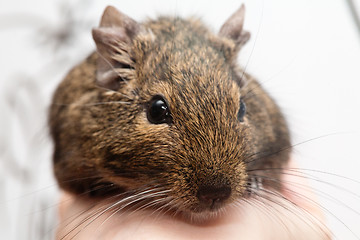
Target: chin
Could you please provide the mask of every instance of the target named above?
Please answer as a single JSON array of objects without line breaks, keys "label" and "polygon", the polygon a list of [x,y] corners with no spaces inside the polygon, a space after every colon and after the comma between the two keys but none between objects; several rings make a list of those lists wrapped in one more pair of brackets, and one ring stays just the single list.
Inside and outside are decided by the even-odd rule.
[{"label": "chin", "polygon": [[226,204],[219,206],[210,208],[200,207],[198,206],[187,209],[183,209],[173,210],[171,215],[176,216],[174,217],[179,218],[183,221],[188,222],[192,224],[196,224],[200,225],[207,224],[220,220],[222,217],[231,212],[231,210],[230,212],[231,204]]}]

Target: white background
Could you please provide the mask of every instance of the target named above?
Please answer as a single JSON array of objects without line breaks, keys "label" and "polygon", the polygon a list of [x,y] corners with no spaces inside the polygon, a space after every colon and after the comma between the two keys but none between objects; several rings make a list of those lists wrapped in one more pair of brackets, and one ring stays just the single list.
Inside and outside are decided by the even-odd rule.
[{"label": "white background", "polygon": [[[356,239],[360,239],[360,175],[360,158],[358,152],[360,148],[360,33],[356,28],[345,0],[291,0],[205,1],[171,1],[167,0],[149,1],[142,0],[84,1],[15,0],[11,1],[0,0],[0,136],[0,239],[49,239],[54,225],[56,207],[57,189],[51,174],[51,146],[46,127],[46,111],[52,91],[67,70],[94,49],[90,30],[98,21],[105,6],[111,4],[138,21],[161,14],[187,16],[193,15],[200,16],[215,32],[243,1],[246,5],[245,29],[251,31],[252,37],[239,56],[239,60],[249,73],[257,77],[282,107],[291,127],[294,144],[301,143],[294,148],[294,156],[303,168],[338,174],[346,179],[327,174],[316,174],[318,181],[312,181],[313,186],[317,189],[321,203],[328,215],[328,222],[338,239]],[[75,26],[73,21],[65,21],[73,18],[81,23],[68,45],[59,44],[51,37]],[[65,15],[66,11],[59,11],[62,5],[75,9],[72,15]],[[325,193],[332,197],[330,202],[320,197]],[[356,1],[358,12],[360,12],[360,1]],[[342,188],[347,188],[351,192],[345,192]],[[351,232],[357,233],[357,238]]]}]

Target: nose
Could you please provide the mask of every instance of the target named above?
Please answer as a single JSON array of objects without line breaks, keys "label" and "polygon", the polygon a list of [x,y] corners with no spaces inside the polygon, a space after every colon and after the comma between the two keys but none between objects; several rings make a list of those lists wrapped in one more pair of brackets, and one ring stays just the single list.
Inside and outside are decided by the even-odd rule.
[{"label": "nose", "polygon": [[226,200],[230,197],[231,193],[231,187],[229,186],[224,185],[216,186],[207,185],[203,186],[200,186],[197,193],[197,196],[201,204],[212,209],[219,207]]}]

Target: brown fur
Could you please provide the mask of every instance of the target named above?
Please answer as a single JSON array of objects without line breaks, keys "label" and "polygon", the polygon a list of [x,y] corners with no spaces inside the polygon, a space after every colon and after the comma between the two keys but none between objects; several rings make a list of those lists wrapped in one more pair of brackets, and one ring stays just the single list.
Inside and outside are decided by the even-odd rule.
[{"label": "brown fur", "polygon": [[[49,122],[52,136],[55,144],[54,159],[55,174],[60,186],[64,189],[75,193],[95,192],[105,185],[107,190],[130,191],[158,185],[170,191],[169,195],[174,199],[173,205],[186,212],[202,212],[196,194],[200,185],[227,185],[231,187],[231,197],[225,202],[229,203],[245,195],[249,179],[253,172],[248,171],[270,167],[280,167],[288,161],[289,153],[287,149],[290,145],[287,126],[276,104],[253,78],[247,74],[243,75],[241,69],[236,64],[237,51],[249,35],[241,29],[235,29],[238,33],[234,35],[228,27],[218,36],[210,32],[199,20],[161,17],[135,26],[136,22],[128,21],[131,27],[118,25],[116,35],[109,31],[109,13],[116,14],[114,9],[108,9],[99,30],[94,30],[94,37],[98,47],[98,53],[94,53],[71,71],[56,90],[51,107]],[[147,120],[146,113],[148,103],[154,95],[161,95],[167,100],[173,120],[171,124],[152,124]],[[247,112],[243,123],[236,118],[240,107],[240,97],[246,102]],[[102,73],[107,71],[110,65],[112,75],[102,82]],[[261,175],[278,178],[277,174],[262,173]],[[236,40],[225,35],[229,32],[240,40]],[[116,21],[121,23],[121,16]]]}]

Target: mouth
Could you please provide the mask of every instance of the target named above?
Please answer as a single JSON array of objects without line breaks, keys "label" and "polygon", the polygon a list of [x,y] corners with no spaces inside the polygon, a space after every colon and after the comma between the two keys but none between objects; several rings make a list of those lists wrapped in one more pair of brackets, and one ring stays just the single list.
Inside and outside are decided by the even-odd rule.
[{"label": "mouth", "polygon": [[176,217],[180,218],[182,221],[187,222],[193,224],[200,225],[212,223],[216,222],[220,220],[229,213],[233,212],[232,211],[231,209],[235,206],[233,202],[228,202],[230,203],[218,204],[211,207],[195,207],[187,209],[182,210],[184,211],[179,212]]}]

